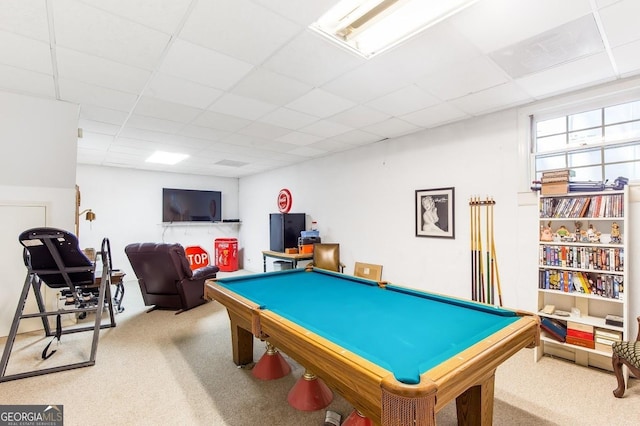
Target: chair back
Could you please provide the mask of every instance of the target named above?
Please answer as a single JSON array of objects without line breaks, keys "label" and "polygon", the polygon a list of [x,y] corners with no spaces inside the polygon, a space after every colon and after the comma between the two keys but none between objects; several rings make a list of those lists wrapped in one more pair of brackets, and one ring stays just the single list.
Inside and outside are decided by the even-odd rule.
[{"label": "chair back", "polygon": [[319,268],[337,272],[341,272],[339,244],[335,243],[314,243],[313,260],[313,266]]},{"label": "chair back", "polygon": [[354,276],[368,279],[376,281],[381,281],[382,271],[382,265],[372,264],[369,263],[355,262],[354,271]]},{"label": "chair back", "polygon": [[23,253],[24,262],[30,272],[35,273],[48,286],[54,288],[68,287],[73,284],[75,286],[93,285],[95,266],[85,255],[80,248],[76,236],[67,231],[55,228],[41,227],[26,230],[19,235],[19,241],[24,248]]},{"label": "chair back", "polygon": [[136,243],[125,246],[125,252],[138,279],[148,293],[169,294],[177,294],[176,283],[184,279],[192,277],[193,273],[189,265],[184,249],[180,244],[174,243]]}]

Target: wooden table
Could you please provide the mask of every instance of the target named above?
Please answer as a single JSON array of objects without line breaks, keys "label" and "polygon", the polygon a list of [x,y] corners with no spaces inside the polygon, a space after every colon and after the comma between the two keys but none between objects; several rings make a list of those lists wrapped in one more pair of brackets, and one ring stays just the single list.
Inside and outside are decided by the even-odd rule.
[{"label": "wooden table", "polygon": [[297,266],[297,262],[301,260],[309,260],[313,259],[313,253],[297,253],[291,254],[267,250],[262,252],[263,258],[263,272],[266,272],[266,257],[274,258],[287,261],[292,263],[294,270]]}]

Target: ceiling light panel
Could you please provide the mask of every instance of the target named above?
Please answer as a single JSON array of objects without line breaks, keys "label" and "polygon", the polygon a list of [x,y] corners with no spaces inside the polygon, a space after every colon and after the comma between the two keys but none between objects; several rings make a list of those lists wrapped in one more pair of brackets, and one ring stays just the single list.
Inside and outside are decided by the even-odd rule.
[{"label": "ceiling light panel", "polygon": [[364,57],[369,58],[390,48],[429,27],[465,9],[478,0],[343,0],[331,9],[316,22],[310,26],[310,28],[347,48],[356,52]]}]

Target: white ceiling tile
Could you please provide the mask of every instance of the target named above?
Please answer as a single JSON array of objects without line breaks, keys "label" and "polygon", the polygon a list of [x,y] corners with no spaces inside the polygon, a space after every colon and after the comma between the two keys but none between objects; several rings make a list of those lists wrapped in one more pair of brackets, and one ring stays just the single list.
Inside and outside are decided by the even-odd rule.
[{"label": "white ceiling tile", "polygon": [[150,71],[122,64],[106,59],[61,47],[57,47],[56,52],[58,68],[58,73],[60,77],[108,88],[131,93],[139,93],[144,87],[151,75]]},{"label": "white ceiling tile", "polygon": [[202,109],[206,108],[223,93],[221,90],[210,87],[161,73],[157,73],[152,79],[144,94],[151,97],[162,99],[166,101],[187,105],[193,107]]},{"label": "white ceiling tile", "polygon": [[277,13],[303,26],[307,26],[314,22],[333,6],[337,0],[315,0],[311,2],[306,2],[298,0],[254,0],[254,2],[272,10]]},{"label": "white ceiling tile", "polygon": [[513,106],[521,105],[525,103],[533,101],[534,99],[514,83],[511,82],[456,99],[451,102],[453,106],[471,115],[478,115]]},{"label": "white ceiling tile", "polygon": [[380,140],[380,136],[360,130],[356,129],[348,132],[337,135],[331,138],[336,141],[341,142],[347,143],[351,145],[358,145],[372,143]]},{"label": "white ceiling tile", "polygon": [[406,84],[414,82],[420,76],[433,72],[443,66],[471,59],[479,55],[480,51],[473,43],[466,38],[454,27],[447,22],[442,22],[429,28],[398,46],[371,60],[372,65],[394,73],[396,79],[402,81]]},{"label": "white ceiling tile", "polygon": [[155,98],[144,96],[138,100],[135,108],[134,113],[138,115],[163,119],[183,123],[187,123],[195,119],[198,115],[202,114],[204,110]]},{"label": "white ceiling tile", "polygon": [[49,45],[44,42],[35,40],[19,35],[4,31],[0,31],[0,52],[3,52],[0,56],[0,63],[42,73],[53,74],[50,50]]},{"label": "white ceiling tile", "polygon": [[427,92],[416,85],[411,85],[374,100],[365,105],[393,116],[399,116],[437,104],[439,100]]},{"label": "white ceiling tile", "polygon": [[258,137],[272,139],[276,139],[290,132],[292,130],[281,127],[255,121],[237,132],[245,135]]},{"label": "white ceiling tile", "polygon": [[418,79],[417,85],[424,88],[431,93],[442,100],[451,100],[466,95],[484,90],[507,82],[508,78],[503,70],[498,67],[495,63],[485,56],[479,56],[468,62],[458,63],[452,67],[446,67]]},{"label": "white ceiling tile", "polygon": [[568,90],[581,88],[588,84],[599,83],[613,79],[614,75],[613,69],[606,54],[602,53],[585,58],[516,80],[517,84],[533,97],[538,98],[549,96]]},{"label": "white ceiling tile", "polygon": [[396,78],[396,73],[388,67],[383,67],[376,63],[369,62],[364,65],[343,74],[326,84],[322,85],[322,89],[359,103],[363,103],[394,91],[406,85],[404,81]]},{"label": "white ceiling tile", "polygon": [[246,0],[219,0],[214,2],[198,2],[196,6],[186,22],[181,34],[182,38],[218,51],[253,64],[259,64],[277,50],[302,29],[299,25],[292,22],[261,6]]},{"label": "white ceiling tile", "polygon": [[396,137],[420,130],[420,127],[414,125],[405,121],[393,117],[385,121],[364,127],[362,130],[385,138],[389,138]]},{"label": "white ceiling tile", "polygon": [[399,117],[403,120],[424,128],[428,128],[435,127],[439,125],[471,117],[469,115],[449,104],[445,103],[442,103]]},{"label": "white ceiling tile", "polygon": [[131,127],[148,130],[166,133],[175,133],[185,125],[174,121],[160,119],[152,117],[148,117],[134,114],[128,120],[126,124],[127,127]]},{"label": "white ceiling tile", "polygon": [[41,0],[4,0],[0,2],[0,29],[12,32],[35,39],[47,42],[49,41],[47,6],[46,2]]},{"label": "white ceiling tile", "polygon": [[84,131],[83,133],[83,137],[78,139],[78,148],[86,149],[99,150],[106,151],[114,140],[114,136]]},{"label": "white ceiling tile", "polygon": [[318,149],[320,148],[306,147],[299,147],[290,151],[290,153],[296,155],[306,157],[313,157],[325,154],[327,154],[328,150]]},{"label": "white ceiling tile", "polygon": [[613,49],[613,54],[620,74],[625,77],[638,74],[640,69],[640,55],[638,54],[640,51],[640,41],[637,41],[623,45]]},{"label": "white ceiling tile", "polygon": [[231,91],[232,93],[243,96],[256,99],[277,105],[283,105],[297,98],[310,91],[313,87],[292,78],[273,72],[264,68],[256,68],[235,86]]},{"label": "white ceiling tile", "polygon": [[268,59],[263,66],[278,73],[300,80],[313,86],[319,86],[364,63],[364,59],[338,47],[323,37],[310,31],[306,30]]},{"label": "white ceiling tile", "polygon": [[227,93],[210,106],[209,110],[221,113],[235,116],[251,120],[256,120],[269,112],[277,108],[275,105],[249,98]]},{"label": "white ceiling tile", "polygon": [[312,123],[318,121],[318,118],[310,115],[284,108],[279,108],[259,118],[259,121],[294,130],[299,129]]},{"label": "white ceiling tile", "polygon": [[136,95],[84,83],[72,80],[60,78],[59,81],[60,94],[63,99],[86,105],[92,105],[116,110],[127,111],[132,108],[136,100]]},{"label": "white ceiling tile", "polygon": [[78,119],[78,127],[84,130],[83,132],[106,135],[113,136],[117,135],[121,128],[121,126],[114,124],[86,119]]},{"label": "white ceiling tile", "polygon": [[129,20],[111,14],[104,11],[73,0],[57,0],[53,3],[56,40],[57,45],[66,47],[146,69],[152,69],[157,65],[162,54],[169,41],[168,35]]},{"label": "white ceiling tile", "polygon": [[80,164],[85,164],[102,165],[103,161],[107,154],[107,151],[99,150],[95,150],[87,148],[78,148],[77,153],[77,162]]},{"label": "white ceiling tile", "polygon": [[528,38],[583,16],[591,12],[590,0],[559,1],[553,0],[484,0],[476,3],[459,14],[451,18],[451,22],[459,31],[480,48],[483,53],[488,53]]},{"label": "white ceiling tile", "polygon": [[169,143],[175,139],[175,136],[171,134],[163,132],[159,132],[150,130],[131,127],[125,127],[119,132],[117,140],[128,139],[139,141],[146,141],[151,142],[155,141],[162,144]]},{"label": "white ceiling tile", "polygon": [[310,125],[299,129],[299,131],[313,135],[320,136],[326,138],[338,135],[353,130],[353,128],[337,123],[332,122],[327,120],[320,120]]},{"label": "white ceiling tile", "polygon": [[117,15],[124,17],[136,22],[166,33],[171,33],[175,31],[184,15],[188,12],[192,0],[137,0],[133,1],[129,0],[82,0],[83,2]]},{"label": "white ceiling tile", "polygon": [[159,69],[164,73],[196,82],[205,85],[225,90],[230,88],[252,69],[253,65],[207,48],[179,39],[172,44]]},{"label": "white ceiling tile", "polygon": [[308,145],[323,139],[323,137],[295,131],[286,134],[277,138],[276,140],[287,143],[295,145],[303,146]]},{"label": "white ceiling tile", "polygon": [[390,117],[390,115],[363,105],[359,105],[347,110],[339,113],[328,118],[328,120],[346,125],[353,128],[358,128],[362,127],[386,120]]},{"label": "white ceiling tile", "polygon": [[208,127],[197,126],[193,125],[188,125],[181,130],[180,134],[185,136],[210,140],[219,140],[226,137],[230,135],[230,132],[225,131]]},{"label": "white ceiling tile", "polygon": [[636,0],[626,0],[615,3],[610,6],[600,10],[600,17],[610,45],[614,47],[620,46],[640,39],[640,25],[638,25],[638,18],[640,15],[640,3]]},{"label": "white ceiling tile", "polygon": [[315,89],[286,105],[286,107],[295,110],[321,118],[325,118],[355,106],[356,104],[352,101],[340,97],[320,89]]},{"label": "white ceiling tile", "polygon": [[111,124],[119,126],[123,124],[128,116],[127,112],[94,106],[88,105],[81,105],[80,112],[80,118],[88,120]]},{"label": "white ceiling tile", "polygon": [[192,124],[230,132],[234,132],[246,126],[251,122],[250,120],[237,117],[212,111],[204,111]]},{"label": "white ceiling tile", "polygon": [[0,64],[0,87],[9,90],[55,98],[56,94],[53,77],[52,75],[44,74],[4,65]]}]

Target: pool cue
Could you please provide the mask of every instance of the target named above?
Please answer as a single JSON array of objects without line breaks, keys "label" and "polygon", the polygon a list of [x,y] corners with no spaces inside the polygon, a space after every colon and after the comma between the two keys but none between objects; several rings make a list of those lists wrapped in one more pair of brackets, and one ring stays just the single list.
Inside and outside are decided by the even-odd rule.
[{"label": "pool cue", "polygon": [[488,228],[487,233],[490,239],[490,247],[487,248],[488,252],[490,249],[490,280],[491,292],[490,303],[495,304],[495,295],[494,276],[495,278],[494,269],[495,261],[494,257],[494,253],[492,249],[494,245],[494,234],[493,207],[494,203],[493,199],[487,198],[488,205],[487,209],[488,220],[487,218]]},{"label": "pool cue", "polygon": [[491,236],[489,218],[490,218],[489,211],[489,206],[486,200],[484,204],[485,206],[486,216],[485,220],[486,224],[485,226],[486,232],[486,273],[487,299],[487,303],[491,304],[492,302],[493,290],[492,292],[491,272],[490,237]]},{"label": "pool cue", "polygon": [[[485,301],[484,266],[483,268],[484,259],[483,261],[482,242],[481,224],[482,222],[482,214],[479,204],[476,209],[478,227],[477,232],[477,249],[479,264],[478,272],[479,282],[479,286],[480,292],[479,297],[480,301],[484,303]],[[479,203],[479,197],[477,202]]]},{"label": "pool cue", "polygon": [[497,259],[495,259],[496,257],[495,244],[493,244],[492,247],[492,255],[494,258],[494,264],[496,277],[497,287],[498,292],[499,306],[503,307],[502,296],[500,281],[498,267]]},{"label": "pool cue", "polygon": [[474,234],[475,230],[474,226],[473,201],[472,197],[469,202],[470,210],[470,246],[471,250],[470,254],[471,266],[471,286],[472,300],[476,301],[476,291],[475,268],[475,249]]}]

